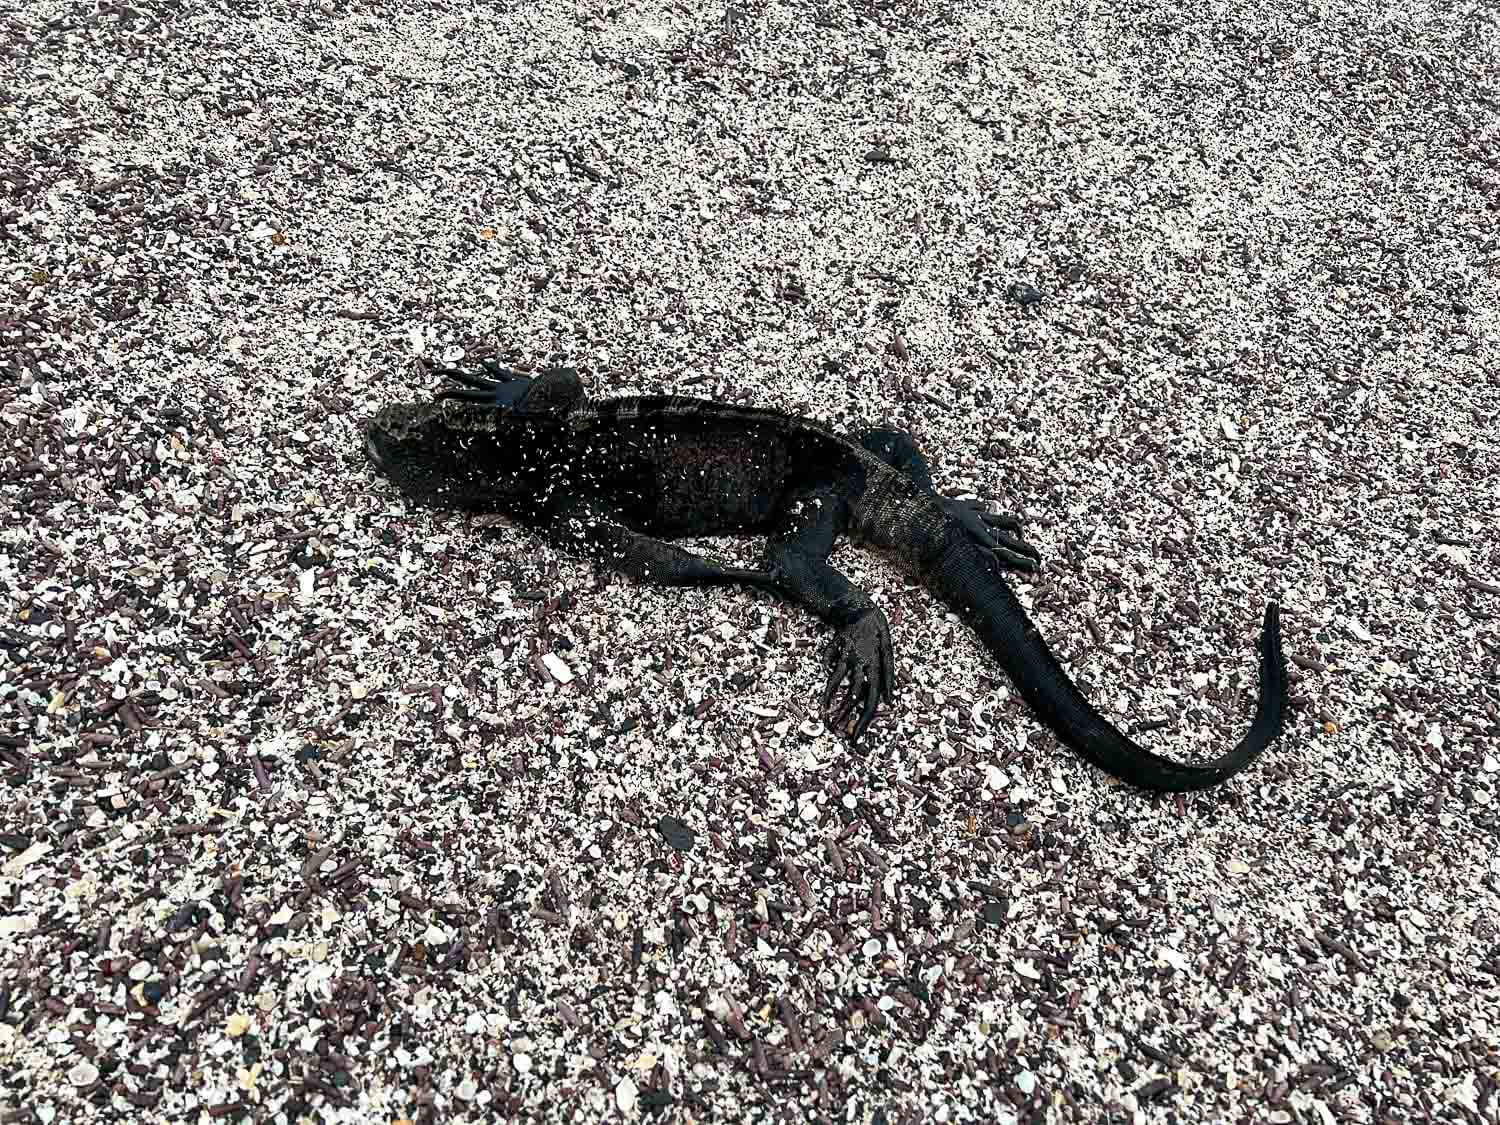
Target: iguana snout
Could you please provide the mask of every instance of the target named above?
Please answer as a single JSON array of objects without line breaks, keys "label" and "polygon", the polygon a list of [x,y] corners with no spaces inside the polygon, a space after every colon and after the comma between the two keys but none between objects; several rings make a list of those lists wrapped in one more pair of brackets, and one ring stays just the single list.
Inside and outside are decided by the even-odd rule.
[{"label": "iguana snout", "polygon": [[386,407],[363,421],[364,448],[372,466],[405,493],[417,499],[426,499],[423,493],[438,489],[445,475],[453,475],[453,457],[443,455],[441,444],[446,436],[431,404],[403,403]]},{"label": "iguana snout", "polygon": [[365,449],[369,459],[376,470],[384,474],[388,474],[390,462],[386,436],[376,418],[365,419],[363,427]]}]

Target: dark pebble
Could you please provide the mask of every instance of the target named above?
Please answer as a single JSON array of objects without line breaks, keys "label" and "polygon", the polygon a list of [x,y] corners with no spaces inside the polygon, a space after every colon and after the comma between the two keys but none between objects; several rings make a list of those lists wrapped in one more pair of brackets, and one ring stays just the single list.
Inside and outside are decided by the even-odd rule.
[{"label": "dark pebble", "polygon": [[1043,294],[1035,287],[1025,282],[1016,282],[1011,284],[1007,291],[1012,300],[1024,307],[1036,305],[1042,300]]},{"label": "dark pebble", "polygon": [[1159,1078],[1143,1084],[1136,1092],[1137,1100],[1143,1104],[1172,1089],[1173,1085],[1169,1079]]},{"label": "dark pebble", "polygon": [[671,847],[680,852],[688,852],[695,842],[695,834],[689,826],[679,819],[665,814],[657,823],[657,830]]}]

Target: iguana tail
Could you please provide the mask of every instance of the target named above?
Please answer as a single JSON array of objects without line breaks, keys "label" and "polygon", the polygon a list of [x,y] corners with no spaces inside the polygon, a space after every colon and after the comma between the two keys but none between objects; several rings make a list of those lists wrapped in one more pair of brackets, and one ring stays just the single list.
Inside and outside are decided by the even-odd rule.
[{"label": "iguana tail", "polygon": [[1281,732],[1288,705],[1288,680],[1281,648],[1278,606],[1273,602],[1266,607],[1260,646],[1260,697],[1250,730],[1235,748],[1214,761],[1194,765],[1175,762],[1142,748],[1112,725],[1081,693],[1043,639],[985,549],[968,538],[953,540],[931,573],[934,585],[947,604],[969,622],[1028,702],[1061,739],[1094,764],[1132,784],[1151,790],[1186,791],[1214,785],[1232,776],[1253,761]]}]

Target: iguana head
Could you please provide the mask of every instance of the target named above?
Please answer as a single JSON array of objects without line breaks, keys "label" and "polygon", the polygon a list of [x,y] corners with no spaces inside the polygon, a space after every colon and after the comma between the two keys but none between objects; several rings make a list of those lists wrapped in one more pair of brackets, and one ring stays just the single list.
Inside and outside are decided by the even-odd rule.
[{"label": "iguana head", "polygon": [[455,458],[447,451],[456,445],[456,436],[443,425],[440,406],[436,403],[402,403],[386,407],[365,421],[364,446],[371,464],[412,500],[441,505],[440,498],[451,486],[458,469]]},{"label": "iguana head", "polygon": [[538,473],[544,470],[545,446],[533,432],[539,425],[555,431],[556,424],[533,418],[507,418],[495,409],[453,400],[397,404],[383,409],[364,423],[364,445],[371,464],[413,502],[437,508],[503,512],[536,490]]},{"label": "iguana head", "polygon": [[567,451],[567,414],[581,396],[581,384],[572,369],[550,369],[533,378],[486,360],[483,375],[458,369],[442,369],[441,373],[458,383],[426,402],[397,404],[385,408],[365,422],[365,449],[373,465],[414,502],[436,507],[505,512],[546,497],[549,471]]}]

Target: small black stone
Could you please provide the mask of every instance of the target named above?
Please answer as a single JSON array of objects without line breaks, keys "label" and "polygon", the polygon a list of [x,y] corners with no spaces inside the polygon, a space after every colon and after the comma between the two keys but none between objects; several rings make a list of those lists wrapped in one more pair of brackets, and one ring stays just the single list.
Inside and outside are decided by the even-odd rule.
[{"label": "small black stone", "polygon": [[1136,1092],[1137,1100],[1142,1103],[1151,1101],[1174,1089],[1174,1084],[1167,1078],[1158,1078],[1142,1085]]},{"label": "small black stone", "polygon": [[1007,919],[1008,911],[1008,903],[1003,899],[984,903],[981,909],[981,914],[985,923],[996,926],[1003,925]]},{"label": "small black stone", "polygon": [[676,1100],[669,1091],[661,1089],[647,1089],[641,1092],[639,1099],[640,1104],[648,1111],[657,1110],[674,1105]]},{"label": "small black stone", "polygon": [[689,852],[695,841],[695,834],[689,826],[679,819],[665,814],[658,820],[656,828],[670,846],[680,852]]},{"label": "small black stone", "polygon": [[1009,287],[1007,291],[1012,300],[1024,307],[1032,306],[1040,303],[1044,295],[1036,287],[1024,282],[1014,282]]}]

